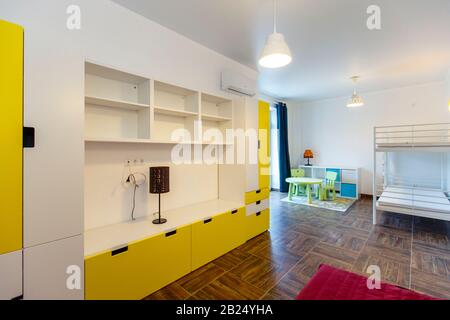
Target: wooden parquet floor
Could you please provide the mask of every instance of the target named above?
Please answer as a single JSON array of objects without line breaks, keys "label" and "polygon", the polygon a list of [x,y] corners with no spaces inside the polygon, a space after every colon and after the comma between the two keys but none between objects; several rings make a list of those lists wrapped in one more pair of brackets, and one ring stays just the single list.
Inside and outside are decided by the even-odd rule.
[{"label": "wooden parquet floor", "polygon": [[190,299],[199,300],[218,299],[222,300],[267,299],[292,300],[315,273],[319,265],[323,263],[364,275],[369,265],[379,265],[384,281],[437,297],[450,299],[450,223],[441,221],[390,213],[379,214],[379,224],[373,227],[371,219],[372,201],[370,197],[357,201],[346,214],[316,208],[312,208],[279,201],[287,195],[274,192],[271,195],[271,231],[255,238],[238,248],[153,294],[145,299],[166,299],[173,300]]}]

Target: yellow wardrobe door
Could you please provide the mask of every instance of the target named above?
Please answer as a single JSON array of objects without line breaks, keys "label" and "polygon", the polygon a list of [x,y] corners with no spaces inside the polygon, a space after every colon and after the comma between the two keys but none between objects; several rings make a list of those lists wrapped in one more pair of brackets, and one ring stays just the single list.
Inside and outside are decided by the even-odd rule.
[{"label": "yellow wardrobe door", "polygon": [[270,137],[271,133],[270,128],[270,104],[266,102],[260,101],[259,102],[258,116],[259,120],[259,139],[260,143],[259,154],[259,189],[270,188]]},{"label": "yellow wardrobe door", "polygon": [[0,159],[0,166],[2,170],[2,180],[0,186],[0,254],[16,251],[22,249],[22,150],[23,142],[22,138],[23,122],[23,29],[19,26],[0,20],[0,111],[0,140],[2,152]]}]

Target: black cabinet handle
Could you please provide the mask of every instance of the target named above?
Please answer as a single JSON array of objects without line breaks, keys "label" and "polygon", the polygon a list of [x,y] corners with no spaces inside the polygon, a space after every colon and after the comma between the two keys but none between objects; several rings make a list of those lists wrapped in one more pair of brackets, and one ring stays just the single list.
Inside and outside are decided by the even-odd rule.
[{"label": "black cabinet handle", "polygon": [[115,256],[128,251],[128,246],[125,246],[125,247],[117,249],[112,251],[111,254],[113,256]]},{"label": "black cabinet handle", "polygon": [[257,190],[256,193],[256,194],[260,194],[261,192],[261,190]]},{"label": "black cabinet handle", "polygon": [[208,224],[208,223],[212,222],[213,219],[211,217],[210,219],[204,220],[204,224]]},{"label": "black cabinet handle", "polygon": [[256,205],[260,205],[261,203],[261,201],[257,201],[256,204]]},{"label": "black cabinet handle", "polygon": [[260,216],[261,214],[261,212],[257,212],[256,215],[256,216]]},{"label": "black cabinet handle", "polygon": [[237,208],[236,210],[234,210],[230,213],[234,214],[238,213],[238,212]]},{"label": "black cabinet handle", "polygon": [[23,148],[34,148],[35,146],[35,128],[31,127],[23,127]]},{"label": "black cabinet handle", "polygon": [[170,237],[177,234],[177,230],[175,230],[170,232],[169,232],[165,234],[166,237]]}]

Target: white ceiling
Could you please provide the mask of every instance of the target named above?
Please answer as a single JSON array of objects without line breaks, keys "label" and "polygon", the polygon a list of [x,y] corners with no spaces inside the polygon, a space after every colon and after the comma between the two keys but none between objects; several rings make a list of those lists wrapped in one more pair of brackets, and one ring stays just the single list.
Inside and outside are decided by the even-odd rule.
[{"label": "white ceiling", "polygon": [[[353,86],[349,77],[356,74],[363,76],[359,85],[361,92],[379,90],[433,81],[441,81],[450,67],[450,0],[279,0],[279,32],[283,33],[293,53],[294,62],[285,68],[276,70],[260,70],[260,91],[278,98],[307,101],[349,95]],[[255,69],[259,69],[257,65],[258,56],[264,45],[267,36],[272,30],[272,0],[112,0],[156,22],[190,38],[220,53]],[[369,31],[366,26],[367,7],[373,4],[380,5],[382,16],[382,31]]]}]

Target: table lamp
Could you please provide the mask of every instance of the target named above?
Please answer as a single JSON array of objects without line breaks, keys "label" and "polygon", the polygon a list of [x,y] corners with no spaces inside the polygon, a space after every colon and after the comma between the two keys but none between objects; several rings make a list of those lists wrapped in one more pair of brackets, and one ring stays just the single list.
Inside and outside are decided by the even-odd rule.
[{"label": "table lamp", "polygon": [[305,165],[308,166],[312,166],[312,164],[310,164],[310,159],[313,159],[314,157],[313,151],[309,149],[305,150],[304,154],[304,158],[308,160],[307,164]]},{"label": "table lamp", "polygon": [[153,220],[153,224],[163,224],[167,222],[167,220],[161,218],[161,193],[168,193],[170,190],[169,167],[150,167],[150,186],[149,190],[151,194],[158,194],[158,219]]}]

